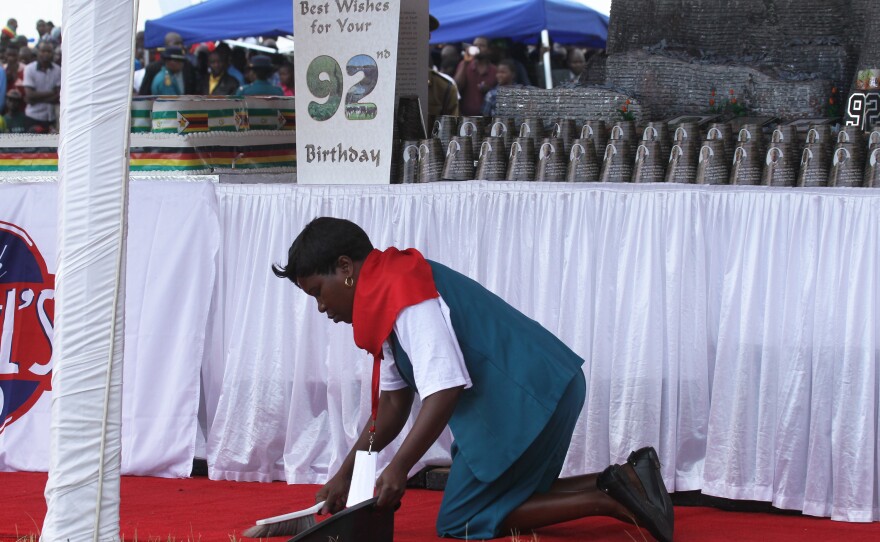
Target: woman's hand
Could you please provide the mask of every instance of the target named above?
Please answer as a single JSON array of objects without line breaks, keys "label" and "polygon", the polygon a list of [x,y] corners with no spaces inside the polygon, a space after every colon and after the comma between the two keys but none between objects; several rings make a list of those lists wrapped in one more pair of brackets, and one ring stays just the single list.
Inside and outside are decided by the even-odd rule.
[{"label": "woman's hand", "polygon": [[406,489],[407,477],[407,471],[396,468],[393,461],[383,472],[376,482],[376,490],[378,497],[377,508],[384,509],[396,506],[400,501]]},{"label": "woman's hand", "polygon": [[334,514],[344,509],[350,488],[351,478],[338,473],[333,477],[316,493],[316,502],[325,501],[325,505],[320,512],[322,514],[327,513]]}]

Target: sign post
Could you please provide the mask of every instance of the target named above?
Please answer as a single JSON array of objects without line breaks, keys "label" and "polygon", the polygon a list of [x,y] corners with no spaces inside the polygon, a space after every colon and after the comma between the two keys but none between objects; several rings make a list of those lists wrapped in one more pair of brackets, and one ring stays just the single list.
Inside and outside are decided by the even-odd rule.
[{"label": "sign post", "polygon": [[400,0],[294,0],[294,32],[296,43],[297,182],[303,184],[385,184],[389,182],[392,148],[400,5]]}]

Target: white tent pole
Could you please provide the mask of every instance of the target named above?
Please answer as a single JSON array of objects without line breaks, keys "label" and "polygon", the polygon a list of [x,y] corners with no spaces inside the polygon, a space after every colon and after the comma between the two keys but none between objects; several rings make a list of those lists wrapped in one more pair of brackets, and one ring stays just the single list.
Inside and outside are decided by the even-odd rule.
[{"label": "white tent pole", "polygon": [[544,49],[543,60],[545,87],[547,89],[553,89],[550,46],[549,33],[545,28],[541,33],[541,38],[542,48]]},{"label": "white tent pole", "polygon": [[59,142],[58,233],[55,328],[53,349],[51,452],[46,490],[47,512],[40,539],[46,542],[119,540],[119,491],[121,460],[121,410],[125,233],[127,206],[128,156],[137,0],[64,0],[63,69],[61,85],[61,134]]}]

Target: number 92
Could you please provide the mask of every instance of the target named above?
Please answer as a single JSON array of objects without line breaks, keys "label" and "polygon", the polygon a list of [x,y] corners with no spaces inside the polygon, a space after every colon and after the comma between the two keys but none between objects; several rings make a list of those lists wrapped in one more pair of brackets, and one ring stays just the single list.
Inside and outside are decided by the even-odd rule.
[{"label": "number 92", "polygon": [[[315,58],[308,67],[306,77],[309,90],[314,97],[327,99],[322,103],[311,101],[308,106],[308,114],[317,121],[325,121],[335,116],[341,102],[343,89],[343,74],[339,64],[333,57],[322,55]],[[375,89],[378,79],[378,66],[373,58],[363,53],[350,58],[346,66],[347,75],[352,76],[362,72],[363,76],[358,82],[351,86],[345,97],[345,115],[348,120],[371,120],[377,116],[377,107],[375,103],[360,102]]]}]

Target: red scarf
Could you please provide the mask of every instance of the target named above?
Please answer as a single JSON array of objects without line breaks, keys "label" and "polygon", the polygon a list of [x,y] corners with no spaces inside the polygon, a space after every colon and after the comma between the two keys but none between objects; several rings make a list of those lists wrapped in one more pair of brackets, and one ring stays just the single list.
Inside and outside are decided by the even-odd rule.
[{"label": "red scarf", "polygon": [[374,358],[372,385],[372,417],[374,430],[378,404],[379,371],[380,361],[383,357],[382,346],[391,333],[398,315],[405,308],[439,296],[434,282],[431,268],[420,252],[415,249],[399,250],[392,247],[383,252],[375,249],[366,258],[359,273],[354,296],[352,319],[354,338],[356,345],[372,354]]}]

